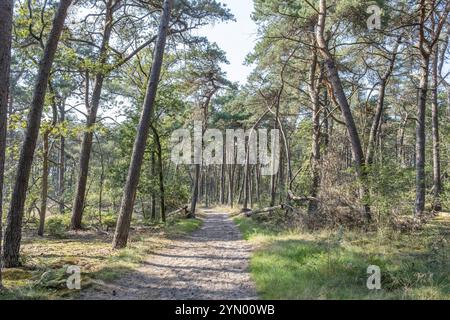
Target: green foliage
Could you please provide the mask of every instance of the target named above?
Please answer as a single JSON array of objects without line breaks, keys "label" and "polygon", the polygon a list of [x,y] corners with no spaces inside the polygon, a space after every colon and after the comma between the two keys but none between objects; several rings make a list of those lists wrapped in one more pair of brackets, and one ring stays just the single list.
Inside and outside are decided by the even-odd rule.
[{"label": "green foliage", "polygon": [[37,281],[33,284],[34,287],[44,289],[67,289],[66,281],[68,276],[66,272],[68,266],[63,266],[62,268],[56,269],[50,269],[44,272]]},{"label": "green foliage", "polygon": [[47,218],[45,223],[46,225],[46,229],[50,236],[56,237],[58,238],[62,238],[64,237],[66,232],[70,226],[70,216],[66,215],[62,216],[63,215],[57,215]]},{"label": "green foliage", "polygon": [[115,228],[116,225],[118,216],[112,213],[102,214],[102,225],[106,227],[107,229],[107,230]]}]

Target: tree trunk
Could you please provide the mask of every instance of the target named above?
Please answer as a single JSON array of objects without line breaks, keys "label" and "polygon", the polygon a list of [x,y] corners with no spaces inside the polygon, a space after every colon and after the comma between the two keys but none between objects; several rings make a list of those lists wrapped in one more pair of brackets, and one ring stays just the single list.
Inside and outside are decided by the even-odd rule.
[{"label": "tree trunk", "polygon": [[[152,191],[151,198],[151,220],[155,221],[156,219],[156,198],[155,193],[156,192]],[[151,153],[151,174],[152,178],[155,177],[156,172],[155,167],[156,166],[155,161],[155,151],[152,150]]]},{"label": "tree trunk", "polygon": [[415,211],[415,215],[419,215],[423,214],[425,207],[425,196],[426,190],[425,177],[425,146],[426,140],[425,129],[426,105],[428,85],[429,70],[429,56],[423,54],[421,61],[421,69],[419,91],[419,95],[417,109],[416,136],[416,190]]},{"label": "tree trunk", "polygon": [[[277,187],[277,183],[278,171],[276,174],[272,174],[271,179],[271,196],[270,205],[272,208],[275,204],[276,195]],[[280,103],[279,99],[276,105],[275,117],[274,124],[274,128],[275,130],[279,130],[279,108],[280,106],[279,101]],[[281,163],[280,166],[281,168]]]},{"label": "tree trunk", "polygon": [[[64,215],[65,209],[65,198],[64,200],[65,185],[65,138],[64,134],[61,134],[60,137],[59,163],[58,170],[58,187],[59,209],[60,213]],[[65,100],[59,106],[59,111],[60,115],[59,120],[61,126],[65,121]]]},{"label": "tree trunk", "polygon": [[49,130],[46,130],[43,135],[43,156],[42,154],[43,160],[42,168],[41,189],[41,200],[40,215],[39,222],[38,235],[42,237],[44,234],[45,220],[47,208],[48,186],[48,173],[49,167],[48,169],[49,159],[48,160],[49,152]]},{"label": "tree trunk", "polygon": [[399,160],[402,167],[406,167],[407,166],[406,161],[406,153],[404,145],[405,135],[405,129],[407,124],[408,118],[408,113],[406,113],[404,118],[401,123],[399,131],[398,153]]},{"label": "tree trunk", "polygon": [[319,91],[317,87],[317,83],[321,83],[316,80],[316,72],[318,61],[317,53],[314,48],[312,55],[312,61],[310,69],[309,91],[312,107],[312,120],[313,126],[312,143],[311,166],[311,184],[310,195],[312,199],[309,201],[308,208],[308,213],[312,214],[316,213],[318,207],[317,196],[319,188],[320,180],[320,110]]},{"label": "tree trunk", "polygon": [[100,162],[101,167],[100,180],[99,192],[98,207],[98,212],[100,226],[102,223],[102,210],[103,192],[105,176],[105,167],[103,149],[97,135],[96,135],[99,148]]},{"label": "tree trunk", "polygon": [[[77,186],[72,211],[71,228],[75,230],[81,229],[82,217],[85,204],[86,189],[90,157],[92,146],[94,125],[95,125],[105,76],[106,72],[102,70],[96,74],[95,79],[94,88],[90,105],[88,97],[86,99],[86,107],[88,111],[88,114],[85,131],[83,135],[79,164],[79,173]],[[97,62],[100,67],[104,66],[107,60],[107,52],[109,47],[109,43],[113,26],[113,14],[115,6],[121,1],[119,0],[108,0],[106,7],[106,12],[105,23],[102,41],[99,53],[99,57]],[[88,92],[89,84],[87,82],[86,91],[86,95]]]},{"label": "tree trunk", "polygon": [[228,172],[228,206],[233,207],[234,197],[233,199],[234,192],[233,194],[234,188],[234,165],[232,164],[227,164]]},{"label": "tree trunk", "polygon": [[327,12],[326,5],[326,0],[320,0],[318,26],[316,32],[316,40],[321,54],[324,60],[324,64],[328,74],[328,78],[331,84],[333,90],[333,94],[340,108],[345,121],[352,148],[353,155],[355,162],[356,171],[360,186],[360,197],[363,203],[364,208],[363,209],[366,222],[370,222],[371,218],[370,207],[368,203],[369,192],[367,184],[367,175],[364,163],[364,156],[361,143],[355,122],[346,96],[342,85],[334,59],[329,51],[324,37],[326,16]]},{"label": "tree trunk", "polygon": [[126,183],[124,189],[121,207],[113,242],[113,247],[117,249],[126,247],[134,204],[137,186],[139,182],[141,168],[147,140],[149,131],[150,122],[152,118],[154,106],[162,65],[171,11],[173,0],[165,0],[158,34],[158,38],[154,52],[154,58],[151,70],[151,74],[144,103],[141,117],[134,146]]},{"label": "tree trunk", "polygon": [[258,163],[255,167],[255,176],[256,194],[256,199],[258,203],[259,206],[261,206],[261,196],[260,192],[261,192],[260,182],[261,178],[260,171],[260,166]]},{"label": "tree trunk", "polygon": [[[2,244],[2,240],[3,194],[4,170],[6,151],[7,119],[9,95],[10,74],[11,54],[12,28],[13,10],[14,5],[13,0],[2,0],[0,3],[0,82],[0,249]],[[1,249],[0,252],[0,290],[2,287],[2,277],[1,268],[2,264]]]},{"label": "tree trunk", "polygon": [[195,164],[194,181],[192,195],[191,201],[190,212],[188,216],[190,218],[195,218],[196,207],[197,203],[199,189],[200,171],[201,165],[199,164]]},{"label": "tree trunk", "polygon": [[19,255],[21,236],[21,231],[25,200],[28,187],[30,173],[40,126],[44,103],[46,93],[51,70],[61,33],[62,33],[67,12],[72,0],[61,0],[53,22],[51,31],[45,47],[44,54],[39,65],[39,71],[36,80],[30,111],[28,117],[25,139],[22,145],[10,206],[8,214],[4,240],[4,267],[15,267],[19,265]]},{"label": "tree trunk", "polygon": [[439,52],[437,43],[434,50],[432,69],[432,80],[433,84],[432,93],[432,118],[433,158],[433,197],[434,195],[433,204],[433,210],[437,211],[441,211],[442,207],[440,199],[440,195],[442,187],[441,180],[440,146],[439,123],[438,96],[438,52]]},{"label": "tree trunk", "polygon": [[225,204],[225,198],[226,178],[226,151],[225,142],[223,145],[223,162],[221,165],[221,169],[220,188],[220,204],[223,205]]},{"label": "tree trunk", "polygon": [[154,135],[157,149],[158,169],[159,184],[160,194],[159,193],[160,199],[160,216],[163,222],[166,222],[165,203],[164,179],[163,172],[162,153],[162,149],[159,135],[155,127],[151,126]]},{"label": "tree trunk", "polygon": [[[244,193],[243,207],[242,211],[247,211],[248,209],[248,203],[250,195],[249,189],[250,169],[249,159],[250,157],[249,153],[250,151],[250,146],[249,144],[251,139],[249,137],[248,142],[249,143],[243,142],[246,143],[246,161],[244,169],[243,194]],[[254,128],[251,129],[251,133],[250,135],[254,134]]]},{"label": "tree trunk", "polygon": [[384,105],[384,101],[386,86],[386,80],[382,78],[379,90],[379,96],[375,113],[370,132],[369,137],[366,154],[366,166],[372,165],[374,152],[375,143],[383,112]]}]

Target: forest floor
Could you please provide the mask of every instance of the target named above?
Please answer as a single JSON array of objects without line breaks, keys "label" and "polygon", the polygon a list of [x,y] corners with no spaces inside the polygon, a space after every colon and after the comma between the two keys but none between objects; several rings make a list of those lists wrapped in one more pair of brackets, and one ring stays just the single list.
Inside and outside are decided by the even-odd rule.
[{"label": "forest floor", "polygon": [[6,289],[0,292],[0,300],[5,299],[76,299],[80,297],[80,290],[69,290],[66,283],[69,276],[67,272],[69,266],[76,266],[80,268],[81,274],[81,293],[93,287],[105,285],[127,273],[132,272],[140,267],[145,261],[150,253],[168,246],[175,239],[191,233],[202,225],[202,219],[185,219],[173,217],[166,224],[158,223],[149,223],[143,226],[141,222],[132,228],[127,248],[119,251],[112,250],[112,242],[113,230],[99,232],[91,229],[78,232],[67,232],[61,237],[54,237],[47,235],[43,237],[37,237],[35,228],[24,228],[21,249],[21,260],[22,266],[18,268],[3,269],[3,283]]},{"label": "forest floor", "polygon": [[248,262],[251,252],[251,244],[241,239],[243,237],[236,226],[226,213],[205,209],[203,213],[203,222],[202,227],[191,234],[175,239],[162,249],[154,252],[149,256],[141,267],[136,270],[127,273],[111,283],[102,286],[98,286],[80,295],[84,299],[162,299],[166,300],[207,299],[217,300],[232,299],[256,299],[257,295],[248,270]]},{"label": "forest floor", "polygon": [[[48,237],[40,238],[26,231],[22,247],[22,268],[4,270],[4,283],[8,290],[0,294],[0,299],[82,299],[86,300],[107,299],[342,299],[450,299],[450,215],[442,213],[419,230],[405,234],[382,226],[377,231],[365,232],[343,228],[311,231],[290,227],[292,221],[282,212],[248,218],[235,212],[230,215],[230,208],[201,209],[200,219],[175,219],[167,223],[133,228],[128,248],[117,252],[111,249],[111,232],[106,234],[89,231],[67,234],[64,239]],[[66,284],[68,265],[80,266],[82,273],[81,291],[68,290]],[[381,290],[369,290],[366,285],[368,277],[367,269],[371,264],[381,268]]]},{"label": "forest floor", "polygon": [[[250,262],[250,270],[259,295],[263,299],[439,299],[450,300],[450,216],[447,212],[440,214],[420,230],[408,233],[400,233],[387,227],[371,232],[363,232],[355,230],[323,230],[309,231],[300,229],[280,228],[280,220],[284,219],[284,213],[259,216],[249,218],[238,214],[234,219],[244,236],[255,249]],[[367,285],[368,275],[367,268],[371,265],[379,266],[381,271],[381,290],[368,290]]]}]

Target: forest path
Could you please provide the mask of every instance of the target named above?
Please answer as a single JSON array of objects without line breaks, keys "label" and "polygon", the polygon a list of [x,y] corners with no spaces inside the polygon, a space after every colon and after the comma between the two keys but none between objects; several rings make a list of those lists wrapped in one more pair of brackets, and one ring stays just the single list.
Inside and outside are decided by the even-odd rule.
[{"label": "forest path", "polygon": [[175,239],[165,248],[150,255],[142,267],[133,272],[127,274],[111,285],[104,287],[102,291],[88,292],[82,295],[82,299],[122,299],[126,300],[143,299],[183,300],[198,299],[225,300],[230,299],[257,299],[257,295],[248,270],[248,263],[251,252],[250,244],[244,240],[236,226],[227,214],[206,209],[204,211],[203,226],[189,235]]}]

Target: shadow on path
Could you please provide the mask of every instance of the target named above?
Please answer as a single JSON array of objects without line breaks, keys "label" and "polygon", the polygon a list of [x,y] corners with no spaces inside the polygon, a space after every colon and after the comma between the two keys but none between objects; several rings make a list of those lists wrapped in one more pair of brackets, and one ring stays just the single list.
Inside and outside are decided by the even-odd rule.
[{"label": "shadow on path", "polygon": [[81,299],[123,299],[127,300],[142,299],[186,300],[193,299],[208,299],[217,300],[240,299],[245,300],[258,298],[248,270],[248,262],[251,252],[251,247],[242,237],[236,226],[229,218],[227,214],[215,212],[211,210],[204,210],[205,216],[202,227],[188,236],[173,240],[171,244],[160,252],[150,255],[142,267],[135,271],[125,274],[122,278],[95,291],[91,290],[82,294]]}]

